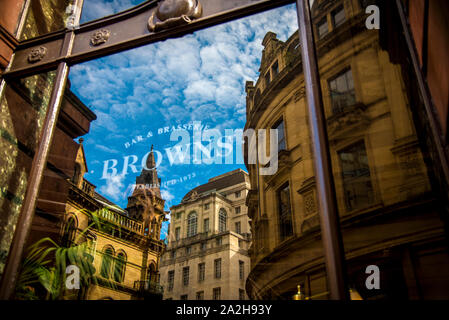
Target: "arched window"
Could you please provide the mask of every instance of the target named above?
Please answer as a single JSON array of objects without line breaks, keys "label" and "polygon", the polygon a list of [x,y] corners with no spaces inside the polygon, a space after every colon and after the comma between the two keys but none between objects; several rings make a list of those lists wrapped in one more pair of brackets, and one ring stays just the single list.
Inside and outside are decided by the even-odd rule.
[{"label": "arched window", "polygon": [[156,268],[154,263],[150,263],[147,276],[147,280],[150,282],[158,282],[158,280]]},{"label": "arched window", "polygon": [[77,223],[74,217],[72,216],[70,217],[69,217],[66,224],[65,225],[62,240],[62,245],[65,247],[70,247],[72,244],[74,242],[77,228]]},{"label": "arched window", "polygon": [[193,236],[197,234],[197,214],[194,212],[193,212],[188,215],[187,230],[187,237],[189,237]]},{"label": "arched window", "polygon": [[222,208],[219,212],[219,232],[223,232],[226,231],[227,227],[227,215],[226,211]]},{"label": "arched window", "polygon": [[113,256],[113,252],[112,248],[109,247],[105,250],[104,250],[102,262],[100,275],[105,278],[109,278],[110,277],[111,267]]},{"label": "arched window", "polygon": [[126,257],[124,253],[122,252],[119,252],[115,261],[114,274],[114,281],[119,282],[123,282],[124,278],[126,263]]}]

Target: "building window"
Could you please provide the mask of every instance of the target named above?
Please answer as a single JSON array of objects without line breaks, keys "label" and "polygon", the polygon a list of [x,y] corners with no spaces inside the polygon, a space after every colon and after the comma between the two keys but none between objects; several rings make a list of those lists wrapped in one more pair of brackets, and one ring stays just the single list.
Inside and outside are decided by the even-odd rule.
[{"label": "building window", "polygon": [[239,289],[239,300],[245,300],[245,291],[243,289]]},{"label": "building window", "polygon": [[188,300],[188,295],[181,295],[180,298],[180,300]]},{"label": "building window", "polygon": [[277,194],[279,209],[279,215],[280,237],[281,241],[285,240],[285,239],[293,234],[292,221],[292,217],[290,201],[290,191],[289,184],[287,183],[278,190]]},{"label": "building window", "polygon": [[187,233],[187,237],[191,237],[197,234],[197,214],[194,212],[193,212],[189,214],[188,218]]},{"label": "building window", "polygon": [[342,5],[340,6],[334,10],[333,10],[331,14],[332,18],[333,25],[335,28],[341,25],[346,19],[344,8]]},{"label": "building window", "polygon": [[203,220],[203,232],[209,232],[209,219],[207,218]]},{"label": "building window", "polygon": [[274,126],[271,128],[277,131],[278,139],[278,151],[285,150],[286,150],[286,144],[285,133],[284,122],[282,118],[277,122],[276,122]]},{"label": "building window", "polygon": [[217,288],[213,288],[213,300],[220,300],[221,298],[221,288],[219,287]]},{"label": "building window", "polygon": [[202,242],[201,245],[201,250],[203,250],[203,251],[207,249],[207,242]]},{"label": "building window", "polygon": [[117,282],[123,282],[125,273],[126,261],[125,253],[121,252],[117,255],[117,258],[115,262],[114,271],[114,280]]},{"label": "building window", "polygon": [[270,83],[270,71],[268,71],[265,75],[265,86],[268,87]]},{"label": "building window", "polygon": [[209,209],[210,205],[211,204],[207,203],[204,205],[204,209],[207,210]]},{"label": "building window", "polygon": [[348,69],[335,77],[329,80],[329,87],[332,106],[332,113],[337,114],[343,112],[346,107],[354,105],[356,101],[355,92],[352,74],[351,69]]},{"label": "building window", "polygon": [[236,193],[235,191],[235,197],[238,198],[241,196],[241,191],[237,191]]},{"label": "building window", "polygon": [[241,222],[239,221],[240,222],[236,222],[235,225],[235,229],[236,233],[241,234]]},{"label": "building window", "polygon": [[173,260],[176,256],[176,250],[172,250],[171,253],[171,257]]},{"label": "building window", "polygon": [[242,280],[244,279],[244,263],[243,261],[239,261],[239,279]]},{"label": "building window", "polygon": [[168,272],[168,291],[172,291],[174,286],[174,278],[175,272],[176,271],[172,270]]},{"label": "building window", "polygon": [[200,291],[196,293],[196,300],[204,300],[204,291]]},{"label": "building window", "polygon": [[186,249],[186,255],[187,255],[191,254],[191,250],[192,252],[191,248],[192,250],[191,246],[187,246]]},{"label": "building window", "polygon": [[318,36],[320,40],[321,39],[327,34],[328,34],[329,30],[328,28],[327,17],[325,16],[317,25]]},{"label": "building window", "polygon": [[189,282],[189,267],[184,267],[183,270],[183,275],[182,279],[183,283],[184,286],[188,286]]},{"label": "building window", "polygon": [[273,79],[274,79],[279,72],[279,65],[277,60],[272,66],[271,70]]},{"label": "building window", "polygon": [[219,246],[222,244],[222,238],[221,237],[217,237],[216,240],[216,245]]},{"label": "building window", "polygon": [[371,183],[370,172],[367,154],[364,142],[360,140],[360,142],[350,146],[338,152],[341,166],[343,183],[344,195],[345,202],[347,210],[352,210],[365,207],[373,202],[373,188]]},{"label": "building window", "polygon": [[239,239],[238,242],[239,249],[240,248],[244,247],[243,246],[243,241]]},{"label": "building window", "polygon": [[176,218],[178,221],[181,217],[181,212],[177,212],[176,214]]},{"label": "building window", "polygon": [[221,258],[219,259],[215,259],[214,262],[214,274],[215,278],[219,279],[220,277],[221,279]]},{"label": "building window", "polygon": [[235,208],[235,212],[236,214],[240,214],[241,212],[241,207],[239,206]]},{"label": "building window", "polygon": [[219,212],[219,232],[223,232],[226,231],[227,227],[227,215],[226,211],[222,208]]},{"label": "building window", "polygon": [[100,273],[103,278],[109,278],[110,276],[111,266],[113,258],[113,250],[110,248],[108,248],[104,251],[103,256],[101,268],[101,272]]},{"label": "building window", "polygon": [[175,237],[176,241],[180,240],[180,227],[176,227],[175,230]]},{"label": "building window", "polygon": [[202,263],[198,264],[198,281],[200,282],[205,280],[205,263]]}]

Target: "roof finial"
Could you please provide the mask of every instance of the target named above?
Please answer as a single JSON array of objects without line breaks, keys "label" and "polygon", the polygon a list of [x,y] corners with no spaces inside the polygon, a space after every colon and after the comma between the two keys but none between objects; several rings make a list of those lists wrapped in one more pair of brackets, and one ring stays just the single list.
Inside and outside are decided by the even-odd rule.
[{"label": "roof finial", "polygon": [[151,146],[151,153],[153,150],[153,143]]}]

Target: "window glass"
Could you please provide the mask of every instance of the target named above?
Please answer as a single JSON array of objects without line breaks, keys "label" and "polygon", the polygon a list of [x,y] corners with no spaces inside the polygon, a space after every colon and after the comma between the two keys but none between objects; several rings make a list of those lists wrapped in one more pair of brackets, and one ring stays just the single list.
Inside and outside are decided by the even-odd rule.
[{"label": "window glass", "polygon": [[193,212],[189,214],[187,224],[187,237],[191,237],[197,234],[197,214]]},{"label": "window glass", "polygon": [[348,70],[340,74],[334,78],[329,81],[329,87],[333,113],[340,113],[344,111],[346,107],[349,107],[355,104],[356,99],[355,94],[354,86],[351,69]]},{"label": "window glass", "polygon": [[74,12],[73,11],[75,0],[31,0],[28,9],[20,40],[25,40],[49,33],[60,30],[65,28],[67,23]]},{"label": "window glass", "polygon": [[221,288],[219,287],[217,288],[213,288],[213,300],[220,300],[221,298]]},{"label": "window glass", "polygon": [[292,218],[290,202],[290,188],[288,183],[278,190],[277,197],[278,195],[279,211],[279,221],[280,237],[281,241],[285,240],[287,237],[291,236],[293,232],[292,225]]},{"label": "window glass", "polygon": [[174,286],[174,278],[175,272],[174,270],[170,270],[168,273],[168,291],[172,291]]},{"label": "window glass", "polygon": [[241,222],[236,222],[235,225],[235,229],[236,233],[241,234]]},{"label": "window glass", "polygon": [[184,267],[183,269],[182,280],[183,286],[188,286],[189,284],[189,267]]},{"label": "window glass", "polygon": [[339,26],[346,20],[345,11],[343,6],[339,6],[339,7],[332,11],[332,18],[334,27],[338,27]]},{"label": "window glass", "polygon": [[107,279],[108,278],[110,277],[112,261],[113,259],[113,252],[111,248],[108,248],[104,251],[103,255],[101,269],[100,273],[102,277]]},{"label": "window glass", "polygon": [[205,263],[202,263],[198,264],[198,281],[200,282],[205,280]]},{"label": "window glass", "polygon": [[276,123],[273,127],[273,129],[277,130],[278,140],[278,151],[285,150],[286,150],[286,142],[285,135],[284,122],[282,118],[281,120]]},{"label": "window glass", "polygon": [[324,37],[329,31],[328,26],[327,17],[324,17],[317,25],[317,27],[318,35],[320,39]]},{"label": "window glass", "polygon": [[343,182],[343,190],[345,199],[345,203],[348,210],[352,210],[356,208],[365,207],[370,205],[374,199],[367,153],[364,142],[362,141],[357,143],[338,152],[341,165],[342,178]]},{"label": "window glass", "polygon": [[219,232],[223,232],[227,230],[227,214],[225,210],[224,209],[220,209],[219,214]]},{"label": "window glass", "polygon": [[214,262],[214,277],[218,279],[219,278],[221,278],[221,266],[222,266],[221,262],[222,262],[221,258],[219,259],[215,259]]}]

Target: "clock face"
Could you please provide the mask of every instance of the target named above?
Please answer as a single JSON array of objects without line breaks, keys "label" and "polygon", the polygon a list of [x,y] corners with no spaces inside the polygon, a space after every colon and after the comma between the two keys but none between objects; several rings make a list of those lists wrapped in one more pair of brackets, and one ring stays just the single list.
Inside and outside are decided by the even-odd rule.
[{"label": "clock face", "polygon": [[197,4],[197,0],[166,0],[161,2],[158,9],[157,16],[159,19],[163,21],[170,18],[179,17],[183,15],[189,15],[195,8]]}]

